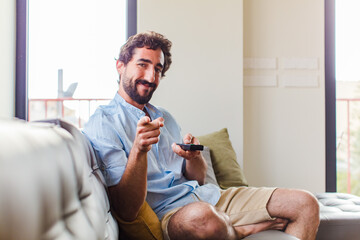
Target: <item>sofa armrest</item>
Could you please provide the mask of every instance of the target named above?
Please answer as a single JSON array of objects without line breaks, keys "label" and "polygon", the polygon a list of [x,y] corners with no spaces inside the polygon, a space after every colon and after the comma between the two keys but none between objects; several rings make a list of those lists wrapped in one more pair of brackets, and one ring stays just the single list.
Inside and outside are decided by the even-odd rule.
[{"label": "sofa armrest", "polygon": [[88,161],[92,153],[81,142],[81,135],[74,136],[81,132],[75,128],[72,133],[58,125],[47,123],[29,123],[19,120],[0,120],[0,217],[0,239],[25,239],[29,240],[66,238],[71,239],[118,239],[118,230],[115,220],[112,218],[106,192],[103,185],[96,176],[96,171],[89,166]]}]

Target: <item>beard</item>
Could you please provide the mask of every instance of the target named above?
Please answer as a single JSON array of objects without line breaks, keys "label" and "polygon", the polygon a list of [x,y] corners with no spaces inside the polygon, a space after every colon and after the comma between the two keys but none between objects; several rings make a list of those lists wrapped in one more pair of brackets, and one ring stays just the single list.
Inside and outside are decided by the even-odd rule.
[{"label": "beard", "polygon": [[[125,91],[129,96],[129,97],[137,103],[142,105],[148,103],[152,97],[153,94],[157,87],[157,85],[153,83],[151,83],[145,80],[140,79],[134,80],[136,81],[131,81],[131,79],[124,75],[123,79],[121,79],[121,82],[123,87]],[[144,96],[140,95],[137,89],[137,84],[149,85],[152,89],[146,92]]]}]

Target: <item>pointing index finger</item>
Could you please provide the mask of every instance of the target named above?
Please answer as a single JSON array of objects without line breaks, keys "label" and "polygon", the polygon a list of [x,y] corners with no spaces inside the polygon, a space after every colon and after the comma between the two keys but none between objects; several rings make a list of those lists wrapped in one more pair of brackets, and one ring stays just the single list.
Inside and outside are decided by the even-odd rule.
[{"label": "pointing index finger", "polygon": [[160,117],[156,119],[152,122],[158,122],[158,126],[161,127],[165,126],[164,125],[164,119],[161,117]]},{"label": "pointing index finger", "polygon": [[138,125],[144,125],[151,122],[150,118],[147,116],[142,117],[138,122]]}]

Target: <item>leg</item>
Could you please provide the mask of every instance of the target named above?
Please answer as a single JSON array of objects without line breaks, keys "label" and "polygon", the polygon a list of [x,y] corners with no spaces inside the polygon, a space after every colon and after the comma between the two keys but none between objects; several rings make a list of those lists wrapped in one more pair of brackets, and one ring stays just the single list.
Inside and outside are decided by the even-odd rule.
[{"label": "leg", "polygon": [[263,222],[252,224],[236,226],[234,226],[237,236],[238,239],[241,239],[245,237],[262,231],[269,230],[284,230],[288,223],[288,220],[280,218],[276,218],[275,220],[268,220]]},{"label": "leg", "polygon": [[314,240],[316,236],[317,231],[319,224],[319,206],[317,201],[315,197],[311,194],[305,191],[300,190],[282,189],[275,190],[268,203],[267,208],[270,216],[288,219],[289,221],[285,231],[287,233],[297,237],[303,240]]},{"label": "leg", "polygon": [[181,240],[185,239],[198,240],[204,239],[209,240],[216,240],[221,239],[236,240],[236,234],[228,216],[225,214],[216,210],[213,206],[207,203],[203,202],[196,202],[187,205],[183,207],[171,216],[169,220],[168,219],[167,230],[168,236],[173,240]]}]

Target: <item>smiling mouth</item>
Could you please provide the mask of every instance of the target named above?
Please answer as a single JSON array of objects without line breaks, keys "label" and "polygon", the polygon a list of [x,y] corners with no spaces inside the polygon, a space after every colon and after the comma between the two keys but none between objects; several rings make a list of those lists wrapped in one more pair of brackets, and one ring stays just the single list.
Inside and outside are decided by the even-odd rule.
[{"label": "smiling mouth", "polygon": [[136,84],[140,84],[146,86],[146,87],[155,88],[157,87],[157,85],[153,83],[151,83],[145,80],[138,80],[137,79]]}]

